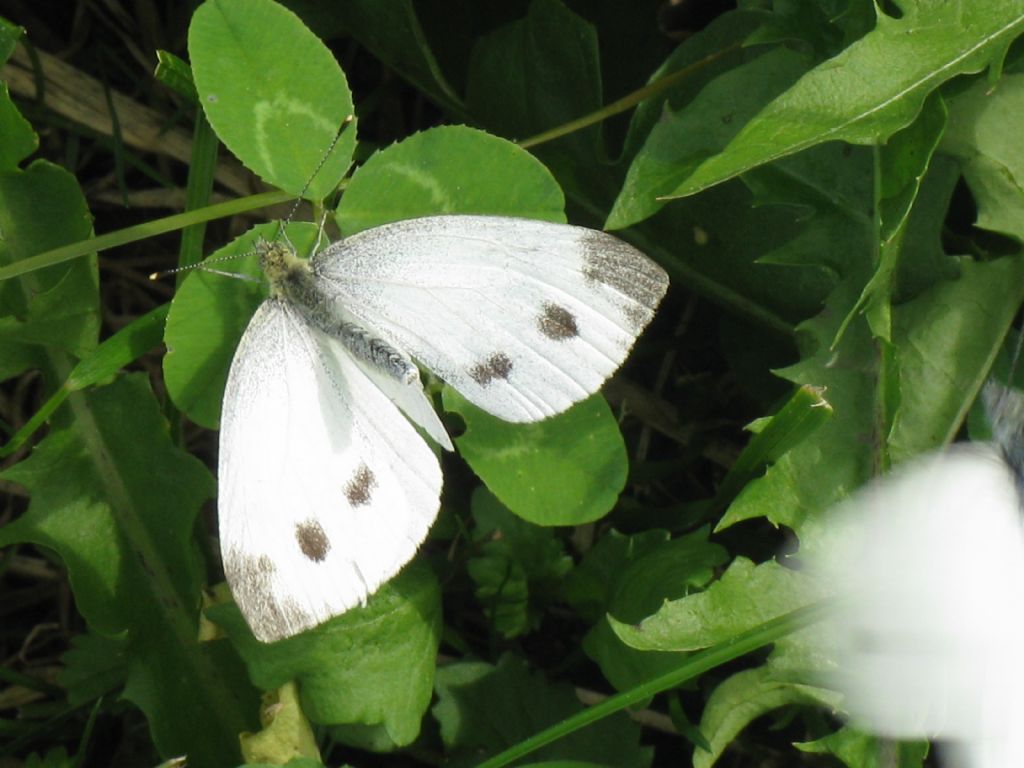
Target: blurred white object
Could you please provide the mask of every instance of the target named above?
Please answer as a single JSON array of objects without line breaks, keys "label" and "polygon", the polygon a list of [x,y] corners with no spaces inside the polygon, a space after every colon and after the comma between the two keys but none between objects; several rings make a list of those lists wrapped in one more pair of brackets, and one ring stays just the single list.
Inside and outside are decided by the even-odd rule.
[{"label": "blurred white object", "polygon": [[831,627],[835,634],[837,671],[827,682],[846,694],[846,707],[855,725],[883,736],[899,739],[938,739],[944,741],[943,765],[952,768],[1007,768],[1024,765],[1024,648],[1024,536],[1019,465],[1022,420],[1019,395],[998,388],[986,390],[997,442],[961,444],[921,458],[876,481],[839,506],[829,518],[830,534],[811,562],[842,597]]}]

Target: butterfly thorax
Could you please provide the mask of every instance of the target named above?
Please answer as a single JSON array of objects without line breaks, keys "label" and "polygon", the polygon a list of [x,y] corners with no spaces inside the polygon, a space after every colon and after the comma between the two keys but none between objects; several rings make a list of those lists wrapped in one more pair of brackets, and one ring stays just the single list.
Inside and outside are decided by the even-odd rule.
[{"label": "butterfly thorax", "polygon": [[385,373],[390,377],[405,384],[411,384],[419,379],[418,369],[409,357],[354,320],[344,316],[343,309],[319,286],[307,260],[299,258],[291,247],[281,242],[261,241],[255,244],[262,268],[269,282],[272,297],[287,302],[298,310],[310,324],[339,341],[358,359]]}]

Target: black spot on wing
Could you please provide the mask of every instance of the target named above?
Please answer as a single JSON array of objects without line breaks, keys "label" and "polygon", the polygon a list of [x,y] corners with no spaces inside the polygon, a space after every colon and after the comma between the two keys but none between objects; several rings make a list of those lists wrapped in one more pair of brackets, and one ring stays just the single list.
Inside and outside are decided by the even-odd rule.
[{"label": "black spot on wing", "polygon": [[345,487],[345,496],[352,507],[364,506],[370,503],[373,491],[377,485],[374,473],[364,464],[360,464],[356,471]]},{"label": "black spot on wing", "polygon": [[295,530],[296,539],[303,554],[309,559],[315,562],[322,562],[330,550],[331,546],[325,531],[317,521],[311,519],[296,525]]},{"label": "black spot on wing", "polygon": [[478,384],[484,388],[496,379],[507,380],[513,368],[511,359],[504,352],[497,352],[490,355],[486,361],[477,364],[468,371],[469,376]]},{"label": "black spot on wing", "polygon": [[575,316],[566,308],[547,301],[543,306],[540,314],[537,319],[538,327],[543,334],[552,340],[561,341],[577,337],[579,332]]}]

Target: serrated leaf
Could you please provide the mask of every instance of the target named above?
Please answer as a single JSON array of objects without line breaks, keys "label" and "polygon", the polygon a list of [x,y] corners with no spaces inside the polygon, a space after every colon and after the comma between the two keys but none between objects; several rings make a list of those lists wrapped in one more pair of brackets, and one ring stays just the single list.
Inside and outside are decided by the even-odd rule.
[{"label": "serrated leaf", "polygon": [[447,387],[442,395],[445,409],[459,414],[466,423],[466,432],[454,440],[463,458],[500,501],[519,516],[538,525],[576,525],[600,519],[611,510],[625,485],[628,463],[621,433],[606,401],[599,395],[594,395],[560,414],[533,424],[510,424],[490,415],[470,403],[453,389]]},{"label": "serrated leaf", "polygon": [[168,305],[161,305],[133,321],[102,342],[75,365],[65,382],[0,449],[0,457],[9,455],[16,450],[43,425],[71,393],[111,380],[117,372],[160,342],[168,309]]},{"label": "serrated leaf", "polygon": [[94,631],[109,635],[125,633],[128,675],[124,694],[146,714],[156,747],[165,756],[189,753],[191,766],[219,766],[238,760],[236,735],[248,725],[241,703],[251,694],[235,659],[223,653],[225,645],[197,643],[198,601],[203,575],[191,535],[200,503],[211,495],[212,483],[205,466],[173,446],[145,374],[131,374],[105,387],[72,396],[66,405],[77,417],[68,427],[52,430],[28,459],[4,471],[3,478],[23,485],[32,496],[27,513],[0,530],[0,546],[26,541],[55,550],[65,564],[78,609]]},{"label": "serrated leaf", "polygon": [[694,749],[693,768],[710,768],[743,728],[758,717],[782,706],[796,704],[812,706],[830,705],[831,699],[827,693],[813,687],[774,680],[770,667],[759,667],[737,673],[718,685],[705,706],[699,729],[713,748],[709,751]]},{"label": "serrated leaf", "polygon": [[622,641],[635,649],[673,651],[696,650],[717,644],[815,601],[824,595],[822,587],[801,574],[783,567],[772,561],[757,566],[744,557],[737,557],[719,579],[703,592],[666,603],[658,612],[634,625],[610,619],[613,629]]},{"label": "serrated leaf", "polygon": [[1024,241],[1024,157],[1016,126],[1024,104],[1024,74],[1005,74],[996,85],[979,79],[972,87],[949,100],[949,124],[942,138],[941,149],[953,155],[960,161],[965,180],[973,193],[978,211],[977,226]]},{"label": "serrated leaf", "polygon": [[921,768],[929,751],[928,742],[896,742],[882,739],[846,726],[827,736],[812,742],[798,743],[794,745],[799,750],[814,754],[826,754],[834,756],[850,768]]},{"label": "serrated leaf", "polygon": [[292,12],[270,0],[208,0],[197,9],[190,23],[188,44],[195,84],[203,110],[220,139],[246,165],[268,182],[287,192],[320,201],[335,188],[349,166],[355,145],[355,124],[345,127],[336,144],[330,149],[345,120],[354,114],[351,94],[344,75],[330,51]]},{"label": "serrated leaf", "polygon": [[1000,66],[1007,47],[1024,29],[1024,4],[1017,0],[977,0],[946,2],[927,0],[901,0],[898,19],[878,8],[876,28],[832,58],[818,65],[749,122],[724,151],[707,160],[670,194],[674,197],[692,194],[751,169],[827,141],[843,141],[859,144],[877,144],[913,121],[927,96],[946,81],[961,74],[977,72],[989,65]]},{"label": "serrated leaf", "polygon": [[393,743],[402,747],[412,742],[419,733],[421,719],[430,701],[441,626],[440,589],[431,571],[414,563],[372,596],[365,607],[353,609],[311,630],[270,645],[255,640],[236,606],[227,604],[207,609],[207,616],[226,628],[247,665],[254,684],[265,690],[273,690],[294,678],[299,685],[302,710],[313,723],[382,725]]}]

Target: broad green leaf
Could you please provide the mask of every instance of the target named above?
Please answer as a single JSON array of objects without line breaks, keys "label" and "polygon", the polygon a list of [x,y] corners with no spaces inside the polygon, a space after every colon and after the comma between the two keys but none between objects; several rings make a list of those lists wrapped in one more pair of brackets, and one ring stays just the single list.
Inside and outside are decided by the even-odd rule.
[{"label": "broad green leaf", "polygon": [[476,524],[472,535],[479,548],[466,564],[468,573],[477,586],[475,594],[496,631],[507,637],[513,637],[535,628],[539,622],[545,602],[550,603],[557,593],[561,580],[572,567],[572,561],[561,542],[550,528],[544,528],[525,522],[511,513],[492,495],[481,487],[473,493],[471,510]]},{"label": "broad green leaf", "polygon": [[[222,398],[230,364],[239,340],[253,313],[267,291],[260,284],[195,270],[186,277],[176,294],[168,314],[164,338],[168,351],[164,359],[165,382],[172,400],[193,422],[212,428],[218,425]],[[272,223],[255,227],[211,255],[208,260],[231,259],[217,264],[216,269],[232,269],[243,275],[262,276],[254,252],[255,242],[260,238],[271,240],[280,236],[280,224]],[[287,236],[299,254],[309,254],[316,240],[317,228],[312,224],[292,223],[287,227]]]},{"label": "broad green leaf", "polygon": [[894,313],[894,340],[901,351],[901,407],[889,440],[894,462],[951,441],[985,380],[1024,297],[1024,258],[1003,258],[989,263],[963,261],[959,280],[940,283],[931,292],[897,308]]},{"label": "broad green leaf", "polygon": [[376,0],[346,0],[333,8],[349,33],[378,58],[446,109],[457,113],[461,111],[461,100],[446,80],[440,66],[431,50],[416,12],[416,5],[410,0],[391,0],[383,4]]},{"label": "broad green leaf", "polygon": [[592,396],[563,413],[533,424],[509,424],[472,405],[451,388],[446,388],[443,397],[445,410],[460,414],[466,425],[466,432],[454,440],[461,455],[501,502],[519,516],[539,525],[575,525],[599,519],[611,510],[625,485],[628,463],[620,431],[608,405],[600,395]]},{"label": "broad green leaf", "polygon": [[949,100],[949,124],[942,140],[941,149],[960,160],[965,180],[973,193],[978,211],[977,226],[1024,241],[1024,152],[1016,128],[1024,103],[1024,74],[1007,74],[995,85],[980,79],[972,87]]},{"label": "broad green leaf", "polygon": [[674,197],[689,195],[766,163],[828,141],[844,141],[857,144],[878,144],[915,119],[926,97],[939,86],[957,75],[977,72],[992,64],[998,68],[1008,45],[1024,30],[1024,3],[1019,0],[956,0],[947,3],[930,0],[897,0],[899,18],[878,10],[876,28],[834,57],[818,65],[752,119],[722,152],[708,159],[670,194]]},{"label": "broad green leaf", "polygon": [[265,690],[274,690],[293,678],[298,683],[302,710],[312,722],[322,724],[382,725],[394,745],[409,745],[419,733],[421,717],[429,705],[441,628],[440,590],[434,575],[425,567],[412,565],[373,595],[365,607],[353,609],[312,630],[269,645],[255,640],[234,604],[219,605],[206,610],[209,617],[226,628],[247,665],[254,684]]},{"label": "broad green leaf", "polygon": [[38,138],[30,125],[11,100],[7,84],[0,82],[0,136],[5,137],[0,144],[0,172],[13,170],[38,148]]},{"label": "broad green leaf", "polygon": [[242,162],[269,183],[292,194],[320,201],[336,187],[350,164],[355,142],[355,124],[346,126],[332,150],[331,145],[346,119],[355,114],[346,79],[330,51],[312,34],[292,12],[270,0],[208,0],[197,9],[190,24],[188,45],[194,79],[202,108],[218,136]]},{"label": "broad green leaf", "polygon": [[769,665],[739,672],[718,685],[705,706],[699,728],[712,747],[710,752],[697,748],[694,753],[693,768],[710,768],[743,728],[756,718],[782,706],[796,704],[811,706],[831,706],[835,697],[820,689],[774,680]]},{"label": "broad green leaf", "polygon": [[[467,105],[472,114],[486,126],[507,136],[522,139],[571,121],[599,109],[603,104],[597,36],[593,27],[558,0],[533,0],[524,18],[508,24],[477,41],[470,64],[467,85]],[[598,123],[560,140],[562,152],[569,151],[592,160],[600,158],[601,129]]]},{"label": "broad green leaf", "polygon": [[668,105],[632,161],[625,182],[606,223],[609,229],[624,228],[650,217],[667,204],[665,198],[703,162],[719,153],[750,119],[775,97],[793,84],[811,64],[807,54],[785,48],[777,48],[763,53],[723,73],[677,109]]},{"label": "broad green leaf", "polygon": [[610,619],[617,635],[628,645],[639,650],[688,651],[709,647],[817,600],[823,595],[823,589],[801,574],[783,567],[772,561],[757,566],[744,557],[737,557],[717,582],[713,583],[703,592],[667,602],[653,615],[634,625]]},{"label": "broad green leaf", "polygon": [[65,564],[77,607],[95,633],[124,636],[127,676],[124,697],[134,702],[147,716],[154,742],[163,756],[190,754],[190,766],[220,766],[238,761],[237,733],[251,725],[243,708],[250,691],[236,659],[226,654],[224,643],[200,644],[197,639],[198,602],[204,574],[191,537],[200,503],[212,493],[212,483],[205,467],[173,445],[145,374],[130,374],[108,386],[72,396],[65,405],[75,415],[71,426],[53,430],[26,460],[4,471],[2,477],[25,487],[32,497],[26,514],[0,529],[0,546],[26,541],[54,550]]},{"label": "broad green leaf", "polygon": [[[477,765],[483,759],[581,710],[582,706],[569,685],[550,683],[515,657],[505,654],[495,666],[482,662],[461,662],[438,668],[436,685],[439,700],[431,710],[440,727],[441,737],[456,765]],[[600,726],[581,730],[542,748],[532,755],[537,761],[561,759],[591,761],[623,768],[648,766],[650,759],[650,750],[639,746],[639,728],[620,713],[603,721]]]},{"label": "broad green leaf", "polygon": [[[0,380],[4,380],[29,368],[40,368],[57,383],[65,378],[71,367],[70,357],[82,357],[95,346],[99,329],[98,280],[95,257],[79,260],[71,265],[57,265],[0,283]],[[64,169],[44,161],[36,161],[26,170],[0,171],[0,266],[16,263],[36,253],[68,243],[87,238],[91,230],[91,218],[77,181]]]},{"label": "broad green leaf", "polygon": [[549,171],[527,152],[504,140],[465,126],[446,126],[423,131],[376,153],[355,173],[340,203],[336,215],[339,226],[345,236],[393,221],[441,213],[484,214],[515,216],[564,223],[564,196]]}]

